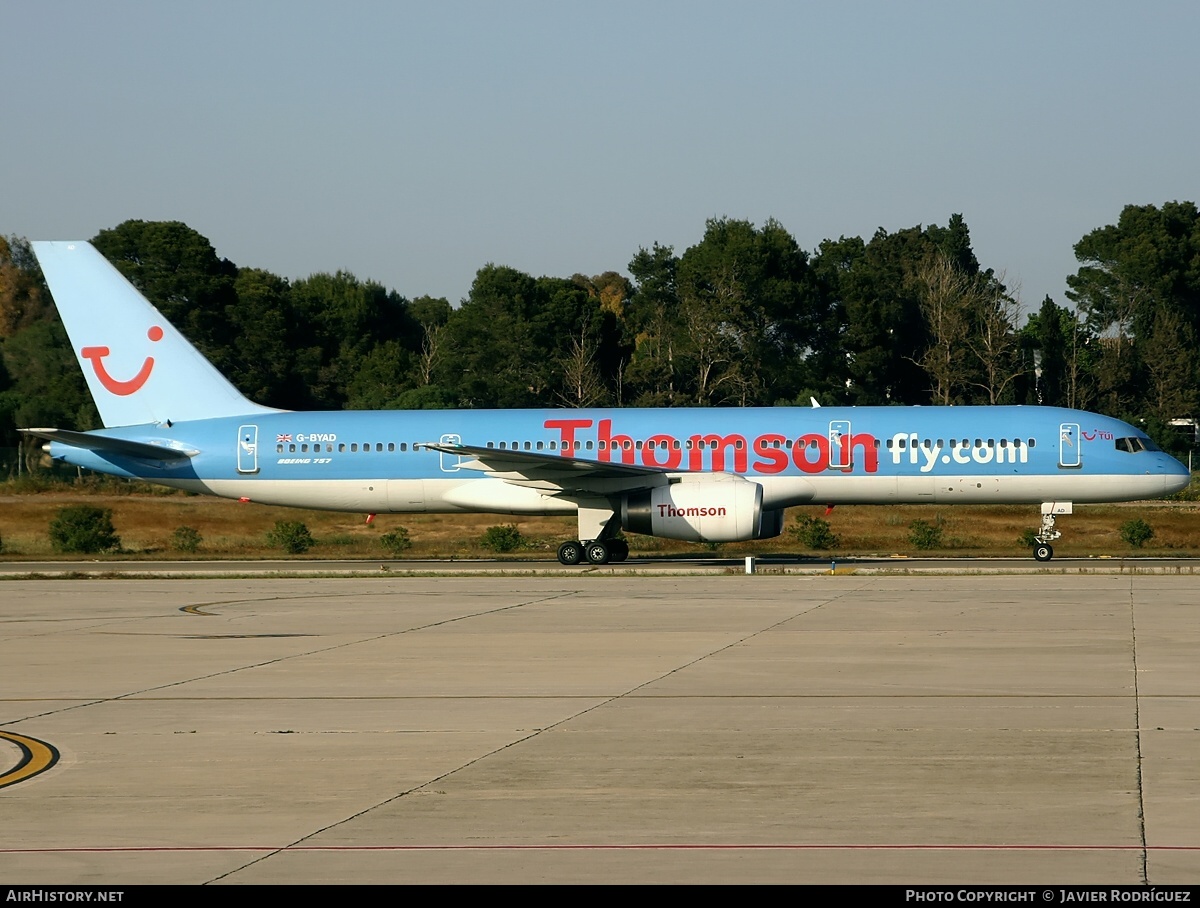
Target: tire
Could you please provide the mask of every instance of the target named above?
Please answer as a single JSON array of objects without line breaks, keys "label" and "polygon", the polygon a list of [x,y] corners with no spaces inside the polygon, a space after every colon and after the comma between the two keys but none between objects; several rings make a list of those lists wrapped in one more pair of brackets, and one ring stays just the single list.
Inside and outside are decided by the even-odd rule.
[{"label": "tire", "polygon": [[609,561],[615,563],[620,563],[626,561],[629,555],[629,544],[623,540],[618,539],[612,540],[607,543],[609,550]]},{"label": "tire", "polygon": [[588,562],[594,565],[600,565],[607,564],[610,559],[610,552],[607,544],[598,540],[587,544],[584,550]]},{"label": "tire", "polygon": [[583,547],[580,542],[572,540],[562,543],[558,550],[558,559],[561,564],[571,566],[579,564],[583,560],[584,554]]},{"label": "tire", "polygon": [[1053,557],[1053,549],[1051,545],[1047,544],[1036,544],[1033,549],[1033,557],[1039,562],[1049,562]]}]

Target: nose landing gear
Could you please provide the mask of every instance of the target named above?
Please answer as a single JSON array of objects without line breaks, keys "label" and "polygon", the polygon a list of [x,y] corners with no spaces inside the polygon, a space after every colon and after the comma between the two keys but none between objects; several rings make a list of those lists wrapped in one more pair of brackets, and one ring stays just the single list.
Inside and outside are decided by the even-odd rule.
[{"label": "nose landing gear", "polygon": [[1039,562],[1049,562],[1053,557],[1053,548],[1050,543],[1062,536],[1061,532],[1055,528],[1056,515],[1068,515],[1072,513],[1072,502],[1043,502],[1041,508],[1042,512],[1041,527],[1034,537],[1036,543],[1033,548],[1033,557]]}]

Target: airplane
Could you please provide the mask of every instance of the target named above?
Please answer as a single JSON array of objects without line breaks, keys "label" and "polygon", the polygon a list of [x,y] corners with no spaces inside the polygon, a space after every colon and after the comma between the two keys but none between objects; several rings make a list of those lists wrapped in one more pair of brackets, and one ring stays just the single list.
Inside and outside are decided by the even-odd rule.
[{"label": "airplane", "polygon": [[557,559],[564,565],[623,562],[630,550],[620,531],[695,542],[727,542],[771,538],[782,533],[785,508],[809,504],[1040,504],[1042,517],[1032,554],[1040,562],[1052,559],[1056,517],[1072,513],[1073,504],[1145,499],[1174,493],[1189,485],[1189,471],[1138,429],[1115,419],[1084,411],[1036,406],[834,407],[596,409],[301,412],[274,409],[248,401],[89,242],[32,243],[105,427],[91,432],[48,427],[21,430],[41,440],[52,459],[104,473],[247,502],[373,514],[469,512],[526,515],[577,515],[577,538],[561,543]]}]

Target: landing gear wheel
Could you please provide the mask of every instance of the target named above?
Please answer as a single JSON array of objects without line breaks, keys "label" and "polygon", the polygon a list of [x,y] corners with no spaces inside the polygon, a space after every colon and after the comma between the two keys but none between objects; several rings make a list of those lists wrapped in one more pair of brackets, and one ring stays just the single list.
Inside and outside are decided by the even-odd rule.
[{"label": "landing gear wheel", "polygon": [[597,540],[589,543],[585,546],[584,552],[589,563],[596,565],[602,565],[608,563],[610,559],[610,551],[608,545],[601,541]]},{"label": "landing gear wheel", "polygon": [[561,564],[570,566],[579,564],[583,560],[584,554],[583,547],[580,542],[572,540],[563,543],[558,550],[558,559]]},{"label": "landing gear wheel", "polygon": [[1053,550],[1052,545],[1041,543],[1034,546],[1033,551],[1034,558],[1039,562],[1049,562],[1053,557]]},{"label": "landing gear wheel", "polygon": [[619,539],[614,539],[607,542],[609,550],[609,558],[610,562],[617,563],[623,562],[627,560],[629,553],[629,546],[626,541]]}]

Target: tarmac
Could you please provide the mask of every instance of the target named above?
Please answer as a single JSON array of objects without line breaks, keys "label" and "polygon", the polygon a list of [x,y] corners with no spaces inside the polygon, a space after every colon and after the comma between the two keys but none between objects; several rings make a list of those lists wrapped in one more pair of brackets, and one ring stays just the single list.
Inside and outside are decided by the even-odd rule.
[{"label": "tarmac", "polygon": [[1194,884],[1200,880],[1200,623],[1196,620],[1197,579],[1184,573],[1038,572],[975,574],[625,574],[601,572],[529,576],[472,572],[447,576],[4,579],[0,588],[0,880],[8,884],[595,883],[758,883],[950,885]]}]

